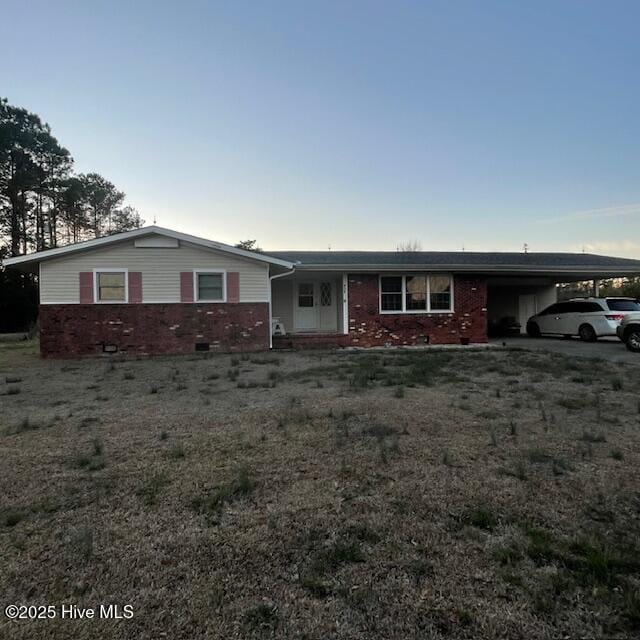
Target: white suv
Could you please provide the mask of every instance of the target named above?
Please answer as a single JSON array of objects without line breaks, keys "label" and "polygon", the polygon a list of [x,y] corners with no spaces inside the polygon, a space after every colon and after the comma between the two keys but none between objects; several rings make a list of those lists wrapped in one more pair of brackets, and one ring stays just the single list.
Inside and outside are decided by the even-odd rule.
[{"label": "white suv", "polygon": [[640,313],[629,313],[626,316],[617,328],[617,335],[626,345],[629,350],[635,352],[640,352]]},{"label": "white suv", "polygon": [[570,337],[576,335],[585,341],[593,341],[602,336],[616,336],[617,327],[627,314],[640,311],[640,303],[633,298],[613,297],[602,298],[590,297],[588,298],[578,298],[556,303],[547,308],[540,313],[533,316],[528,320],[526,330],[531,337],[538,337],[544,334],[552,334]]}]

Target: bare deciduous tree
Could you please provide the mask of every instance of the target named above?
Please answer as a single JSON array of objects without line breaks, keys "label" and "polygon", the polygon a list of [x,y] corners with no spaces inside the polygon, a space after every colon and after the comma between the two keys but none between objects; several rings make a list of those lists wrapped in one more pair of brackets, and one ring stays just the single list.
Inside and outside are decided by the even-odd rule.
[{"label": "bare deciduous tree", "polygon": [[422,251],[422,245],[420,241],[416,239],[402,242],[397,245],[396,250],[399,252],[417,252]]}]

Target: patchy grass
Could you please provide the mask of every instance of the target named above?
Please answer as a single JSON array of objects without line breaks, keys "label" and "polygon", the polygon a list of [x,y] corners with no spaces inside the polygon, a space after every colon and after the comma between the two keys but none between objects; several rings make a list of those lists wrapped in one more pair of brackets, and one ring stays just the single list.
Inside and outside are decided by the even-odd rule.
[{"label": "patchy grass", "polygon": [[255,487],[255,483],[246,467],[242,466],[237,470],[233,479],[228,482],[216,487],[202,495],[197,496],[192,499],[191,504],[192,508],[198,513],[205,516],[209,521],[216,521],[224,505],[247,496],[252,493]]},{"label": "patchy grass", "polygon": [[[6,576],[6,601],[31,602],[44,593],[57,602],[109,602],[116,596],[146,614],[134,617],[136,637],[264,637],[399,638],[450,637],[635,637],[640,626],[640,529],[635,478],[640,459],[637,395],[631,384],[616,385],[614,380],[637,380],[640,365],[588,361],[526,351],[454,350],[206,355],[154,359],[46,361],[22,349],[3,361],[0,347],[0,394],[17,384],[22,393],[2,396],[0,455],[0,573]],[[104,628],[89,624],[80,631],[86,640],[102,640]],[[27,640],[43,637],[40,626],[22,626],[19,633]]]},{"label": "patchy grass", "polygon": [[71,461],[71,466],[75,468],[82,469],[88,471],[98,471],[104,468],[106,464],[105,461],[102,442],[98,439],[94,439],[91,444],[91,447],[89,451],[75,453]]},{"label": "patchy grass", "polygon": [[163,489],[168,483],[168,479],[166,473],[160,472],[155,472],[146,478],[137,492],[137,494],[143,501],[148,506],[156,504],[159,496]]}]

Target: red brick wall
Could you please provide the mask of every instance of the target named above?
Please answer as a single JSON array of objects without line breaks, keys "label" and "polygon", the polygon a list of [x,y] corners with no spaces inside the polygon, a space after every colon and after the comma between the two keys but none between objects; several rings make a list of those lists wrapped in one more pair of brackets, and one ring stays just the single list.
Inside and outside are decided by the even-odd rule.
[{"label": "red brick wall", "polygon": [[252,351],[269,349],[268,303],[206,304],[176,304],[119,304],[41,305],[39,311],[41,353],[43,357],[75,357],[102,353],[104,343],[117,345],[119,353],[138,354],[170,354],[195,352],[195,342],[210,342],[210,351]]},{"label": "red brick wall", "polygon": [[348,278],[349,286],[348,295],[349,317],[349,343],[354,346],[415,345],[428,343],[435,344],[460,344],[462,338],[468,338],[470,343],[480,343],[487,342],[487,330],[486,309],[487,293],[486,280],[480,277],[454,276],[454,314],[379,314],[379,301],[378,274],[351,274]]}]

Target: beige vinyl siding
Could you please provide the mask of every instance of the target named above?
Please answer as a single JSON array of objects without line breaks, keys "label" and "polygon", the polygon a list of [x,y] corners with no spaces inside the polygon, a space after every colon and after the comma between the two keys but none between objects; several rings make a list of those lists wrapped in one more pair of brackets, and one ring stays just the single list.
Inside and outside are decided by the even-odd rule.
[{"label": "beige vinyl siding", "polygon": [[40,300],[42,304],[79,304],[79,272],[103,268],[124,268],[142,273],[143,303],[180,302],[180,272],[207,269],[240,272],[240,302],[267,302],[269,298],[269,276],[267,264],[244,259],[222,252],[202,249],[190,244],[181,242],[179,248],[142,248],[134,246],[134,241],[130,240],[119,244],[42,262],[40,270]]},{"label": "beige vinyl siding", "polygon": [[272,283],[272,316],[279,319],[284,325],[285,330],[289,332],[293,331],[293,308],[294,304],[293,295],[293,280],[289,278],[283,279],[274,279]]}]

